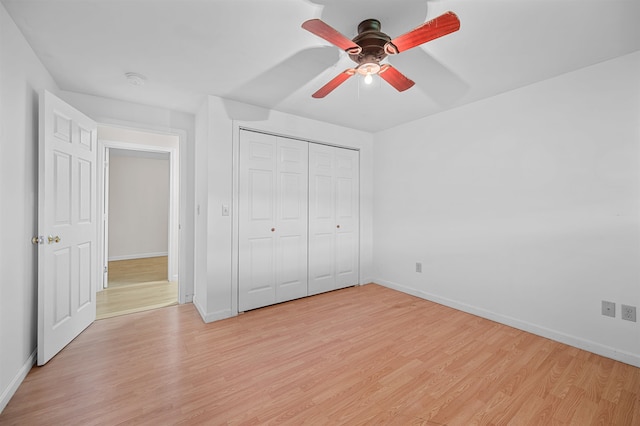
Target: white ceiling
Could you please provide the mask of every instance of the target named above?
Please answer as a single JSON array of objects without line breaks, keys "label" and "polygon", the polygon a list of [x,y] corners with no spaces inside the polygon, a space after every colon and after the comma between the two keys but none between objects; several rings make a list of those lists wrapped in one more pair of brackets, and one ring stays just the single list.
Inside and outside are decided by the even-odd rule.
[{"label": "white ceiling", "polygon": [[[377,131],[533,83],[635,51],[640,50],[640,0],[210,0],[0,0],[61,89],[193,112],[208,94],[367,131]],[[451,9],[462,21],[459,31],[387,59],[417,84],[401,94],[379,79],[370,87],[364,86],[359,78],[352,78],[323,99],[311,99],[311,94],[352,63],[344,52],[299,27],[307,19],[320,18],[350,38],[356,35],[357,23],[369,17],[382,21],[382,30],[393,38]],[[123,75],[127,72],[141,73],[148,78],[144,86],[131,86]]]}]

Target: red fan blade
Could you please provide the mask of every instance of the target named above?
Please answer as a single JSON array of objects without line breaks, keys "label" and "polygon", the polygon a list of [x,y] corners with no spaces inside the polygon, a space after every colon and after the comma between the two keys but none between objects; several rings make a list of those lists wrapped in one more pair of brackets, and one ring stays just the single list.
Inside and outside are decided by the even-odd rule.
[{"label": "red fan blade", "polygon": [[406,90],[412,87],[415,83],[397,70],[397,69],[388,64],[384,64],[381,68],[379,72],[380,77],[390,84],[396,89],[401,92]]},{"label": "red fan blade", "polygon": [[402,52],[430,41],[456,31],[460,28],[460,22],[457,16],[452,12],[447,12],[442,15],[431,20],[425,23],[411,31],[392,40],[384,49],[390,54]]},{"label": "red fan blade", "polygon": [[341,84],[343,83],[349,78],[355,74],[355,69],[347,69],[338,75],[326,84],[312,95],[313,98],[323,98],[331,92]]},{"label": "red fan blade", "polygon": [[313,19],[306,21],[302,24],[302,28],[326,40],[351,54],[357,54],[361,51],[361,47],[333,28],[319,19]]}]

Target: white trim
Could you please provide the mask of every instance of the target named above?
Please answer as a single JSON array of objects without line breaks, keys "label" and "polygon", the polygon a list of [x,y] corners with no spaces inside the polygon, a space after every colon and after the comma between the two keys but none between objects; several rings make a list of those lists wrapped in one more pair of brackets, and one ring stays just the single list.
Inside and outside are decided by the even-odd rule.
[{"label": "white trim", "polygon": [[227,309],[209,313],[206,312],[199,302],[198,296],[194,297],[192,302],[196,308],[201,317],[205,323],[209,323],[220,320],[229,318],[237,315],[237,313],[233,314],[231,310]]},{"label": "white trim", "polygon": [[[179,216],[180,212],[180,198],[179,194],[180,184],[180,147],[182,143],[181,134],[174,134],[178,140],[177,147],[168,147],[148,145],[102,139],[98,139],[99,148],[98,153],[102,157],[107,150],[113,148],[136,151],[169,153],[170,175],[169,202],[168,247],[168,269],[167,276],[170,281],[178,281],[178,303],[187,303],[186,286],[184,281],[178,277],[184,277],[184,268],[179,268],[180,248]],[[103,191],[105,191],[104,182],[98,188],[100,196],[104,196]],[[99,157],[99,164],[106,168],[103,159]],[[104,264],[99,268],[101,276],[105,266]],[[103,239],[104,232],[98,232],[99,238]],[[117,257],[109,257],[109,260],[116,260]],[[105,255],[100,257],[104,263]],[[149,133],[153,133],[153,131],[144,130]],[[101,221],[101,230],[104,225]]]},{"label": "white trim", "polygon": [[[98,234],[98,245],[100,252],[98,269],[100,270],[102,280],[99,281],[99,290],[105,290],[108,286],[108,268],[106,267],[108,263],[109,231],[109,224],[108,215],[109,209],[110,173],[110,168],[109,164],[110,158],[110,151],[108,147],[100,146],[98,152],[98,167],[102,166],[102,185],[98,184],[98,206],[97,208],[100,212],[101,219],[99,223],[100,228]],[[100,238],[102,238],[102,244],[99,244]],[[102,194],[99,193],[102,188]],[[99,158],[102,154],[102,159]]]},{"label": "white trim", "polygon": [[186,129],[132,121],[116,119],[105,116],[100,116],[95,118],[99,125],[122,128],[124,129],[177,136],[179,141],[177,149],[179,156],[179,175],[176,179],[179,181],[177,207],[179,229],[178,236],[179,254],[176,260],[178,266],[179,298],[178,303],[190,303],[193,298],[195,276],[189,276],[195,264],[193,257],[187,257],[188,246],[192,247],[195,242],[195,236],[182,231],[183,226],[190,223],[193,218],[188,215],[189,209],[187,204],[188,200],[189,167],[188,158],[189,143],[188,133]]},{"label": "white trim", "polygon": [[238,315],[239,287],[239,197],[240,141],[241,127],[237,122],[233,121],[232,126],[232,194],[231,221],[232,221],[231,258],[231,313],[234,317]]},{"label": "white trim", "polygon": [[321,145],[328,146],[356,151],[360,151],[360,148],[351,146],[348,146],[321,141],[308,138],[288,135],[284,133],[275,132],[268,130],[261,130],[258,128],[239,123],[237,126],[239,131],[243,130],[283,138]]},{"label": "white trim", "polygon": [[640,356],[635,354],[623,351],[585,339],[514,318],[496,313],[480,308],[445,298],[426,292],[392,282],[378,279],[373,282],[389,288],[427,300],[487,319],[524,331],[599,355],[625,363],[633,366],[640,367]]},{"label": "white trim", "polygon": [[125,255],[115,256],[109,256],[108,260],[111,261],[128,260],[137,259],[150,258],[155,257],[168,256],[168,252],[158,252],[156,253],[142,253]]},{"label": "white trim", "polygon": [[23,365],[18,371],[15,377],[11,381],[6,389],[4,389],[0,398],[0,414],[2,412],[9,402],[14,395],[17,390],[24,380],[31,369],[36,362],[37,352],[37,347],[27,359]]}]

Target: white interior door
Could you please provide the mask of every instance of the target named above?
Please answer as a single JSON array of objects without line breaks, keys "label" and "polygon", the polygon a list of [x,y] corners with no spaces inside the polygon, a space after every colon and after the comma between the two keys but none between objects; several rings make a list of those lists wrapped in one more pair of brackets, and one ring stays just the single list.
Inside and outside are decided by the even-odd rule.
[{"label": "white interior door", "polygon": [[303,297],[308,294],[307,256],[308,242],[308,143],[284,138],[277,138],[277,151],[276,168],[277,172],[276,213],[276,301],[281,302]]},{"label": "white interior door", "polygon": [[275,230],[275,198],[277,181],[276,176],[276,144],[275,137],[257,133],[242,131],[240,143],[239,234],[239,269],[238,274],[239,286],[238,308],[240,312],[276,303],[275,249],[276,245]]},{"label": "white interior door", "polygon": [[357,151],[327,146],[311,144],[309,152],[309,294],[316,294],[358,284],[359,236],[359,164]]},{"label": "white interior door", "polygon": [[335,232],[336,228],[335,189],[335,175],[334,147],[313,144],[310,148],[309,156],[309,291],[311,295],[334,290],[336,281],[335,268]]},{"label": "white interior door", "polygon": [[40,97],[39,172],[39,203],[38,222],[39,232],[42,236],[38,251],[38,365],[43,365],[54,356],[95,320],[96,312],[95,296],[97,275],[96,168],[97,123],[45,90]]},{"label": "white interior door", "polygon": [[308,143],[249,131],[242,131],[240,142],[239,217],[238,310],[243,311],[293,299],[307,295],[307,213]]},{"label": "white interior door", "polygon": [[336,231],[335,258],[336,288],[342,288],[358,284],[359,278],[359,157],[358,151],[336,148],[334,152],[335,166],[335,203]]}]

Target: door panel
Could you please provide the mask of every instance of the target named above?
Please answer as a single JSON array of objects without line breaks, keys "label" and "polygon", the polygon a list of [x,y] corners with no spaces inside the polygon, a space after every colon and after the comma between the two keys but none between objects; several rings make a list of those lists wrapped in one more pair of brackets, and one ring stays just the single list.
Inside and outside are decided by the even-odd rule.
[{"label": "door panel", "polygon": [[300,204],[302,194],[301,191],[301,185],[304,183],[302,177],[298,174],[280,173],[280,182],[279,187],[281,204],[280,205],[281,208],[280,221],[293,221],[306,220],[304,213],[306,210],[303,205]]},{"label": "door panel", "polygon": [[335,244],[335,240],[333,232],[329,233],[315,233],[310,241],[309,254],[309,294],[311,295],[333,290],[335,287],[335,276],[334,263],[335,255],[334,250]]},{"label": "door panel", "polygon": [[276,165],[279,185],[276,194],[277,205],[276,210],[277,218],[275,227],[278,240],[278,254],[276,268],[277,283],[276,296],[277,302],[283,302],[308,295],[307,257],[308,195],[308,143],[276,137],[278,159]]},{"label": "door panel", "polygon": [[[89,282],[91,279],[92,268],[91,267],[92,246],[91,241],[83,244],[78,244],[79,274],[79,282]],[[79,286],[78,303],[79,310],[86,309],[90,309],[90,305],[92,301],[92,296],[89,290],[88,286]]]},{"label": "door panel", "polygon": [[239,285],[239,312],[275,303],[275,234],[271,230],[275,225],[275,209],[274,202],[276,183],[276,173],[275,166],[276,146],[267,135],[243,132],[240,147],[240,157],[239,238],[239,269],[238,273]]},{"label": "door panel", "polygon": [[91,177],[93,173],[92,167],[92,163],[83,159],[78,159],[77,163],[78,173],[77,183],[78,189],[78,224],[87,224],[92,222],[93,218],[93,214],[91,202],[94,198],[93,194],[94,188],[91,184],[95,184]]},{"label": "door panel", "polygon": [[[301,240],[301,235],[279,237],[278,246],[278,262],[281,267],[279,267],[277,297],[278,302],[299,298],[307,295],[306,274],[306,252],[300,252]],[[300,271],[301,267],[304,267],[304,271]]]},{"label": "door panel", "polygon": [[335,289],[335,180],[334,176],[335,164],[333,148],[322,145],[311,145],[309,150],[310,166],[309,172],[311,184],[309,190],[309,294],[317,294]]},{"label": "door panel", "polygon": [[44,237],[38,251],[38,365],[43,365],[72,340],[95,319],[95,299],[97,271],[97,261],[95,249],[97,234],[95,185],[97,127],[95,122],[45,90],[40,96],[39,189],[39,231]]},{"label": "door panel", "polygon": [[[338,281],[350,279],[346,276],[353,274],[356,270],[357,260],[353,254],[356,248],[355,245],[357,242],[353,233],[349,232],[341,232],[336,234],[336,273],[338,277]],[[348,285],[354,285],[353,284],[346,284]]]},{"label": "door panel", "polygon": [[310,154],[309,233],[309,283],[310,295],[358,284],[359,199],[358,192],[358,151],[319,145],[311,145]]},{"label": "door panel", "polygon": [[72,296],[71,285],[71,270],[70,249],[69,247],[54,251],[53,256],[53,263],[52,268],[55,274],[55,280],[52,284],[54,289],[54,298],[55,302],[53,306],[54,311],[53,318],[52,328],[56,328],[65,320],[71,318],[71,300]]},{"label": "door panel", "polygon": [[359,249],[358,245],[359,237],[359,175],[358,152],[344,149],[335,150],[336,160],[336,220],[337,224],[336,231],[336,263],[337,267],[336,288],[342,288],[354,285],[358,283],[359,272],[358,268],[359,260]]},{"label": "door panel", "polygon": [[248,267],[248,282],[251,285],[246,287],[246,299],[247,306],[255,307],[262,303],[270,304],[275,302],[274,283],[274,259],[272,252],[274,245],[274,239],[270,236],[266,238],[254,238],[249,240],[249,251],[247,254],[249,261],[246,267]]},{"label": "door panel", "polygon": [[249,184],[248,188],[249,194],[248,202],[250,206],[249,209],[251,213],[249,218],[253,221],[266,221],[270,222],[274,220],[274,209],[272,196],[275,192],[274,183],[274,170],[267,170],[251,169],[248,171],[249,179]]},{"label": "door panel", "polygon": [[54,156],[53,165],[54,169],[53,174],[54,185],[52,185],[55,191],[54,195],[55,211],[55,225],[69,225],[71,222],[71,187],[70,183],[71,177],[71,156],[63,152],[53,151],[53,158]]},{"label": "door panel", "polygon": [[239,285],[238,310],[243,311],[301,297],[307,295],[307,242],[308,144],[283,138],[242,130],[240,141],[239,223]]},{"label": "door panel", "polygon": [[352,202],[353,198],[353,178],[338,177],[336,184],[336,214],[338,218],[338,221],[346,219],[346,218],[351,219],[354,215],[353,208],[355,207]]}]

